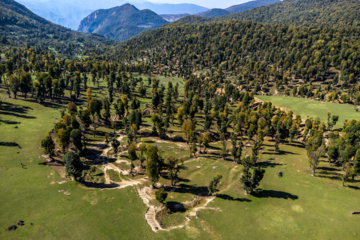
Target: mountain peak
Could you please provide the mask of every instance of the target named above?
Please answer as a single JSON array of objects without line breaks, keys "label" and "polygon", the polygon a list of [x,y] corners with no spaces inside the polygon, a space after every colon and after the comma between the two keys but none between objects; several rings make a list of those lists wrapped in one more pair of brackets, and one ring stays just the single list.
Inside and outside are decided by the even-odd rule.
[{"label": "mountain peak", "polygon": [[78,30],[82,32],[89,33],[96,33],[104,36],[110,38],[117,40],[124,41],[146,29],[152,29],[160,27],[168,22],[158,15],[152,11],[147,9],[141,11],[132,5],[130,4],[125,4],[121,6],[108,9],[97,10],[82,20]]}]

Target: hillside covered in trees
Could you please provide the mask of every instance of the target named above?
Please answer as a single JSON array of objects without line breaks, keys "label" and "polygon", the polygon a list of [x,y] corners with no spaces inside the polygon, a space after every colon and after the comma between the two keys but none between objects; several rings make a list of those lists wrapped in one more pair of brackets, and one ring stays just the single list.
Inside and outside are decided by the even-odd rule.
[{"label": "hillside covered in trees", "polygon": [[172,24],[133,39],[118,47],[113,56],[120,56],[121,61],[145,62],[151,65],[156,72],[169,75],[176,73],[182,76],[194,71],[224,79],[228,76],[232,76],[237,84],[259,93],[271,94],[270,89],[275,88],[288,94],[292,91],[297,95],[297,89],[302,88],[300,96],[314,97],[322,100],[329,92],[334,91],[328,100],[332,100],[332,95],[336,95],[335,99],[339,99],[342,94],[337,85],[345,92],[344,98],[345,102],[357,101],[358,90],[354,89],[359,77],[359,58],[360,28],[308,27],[294,27],[282,25],[273,25],[243,21],[229,21],[198,25],[180,24]]},{"label": "hillside covered in trees", "polygon": [[280,2],[252,9],[242,12],[222,16],[214,18],[203,18],[191,16],[180,19],[179,22],[186,23],[198,23],[222,21],[233,20],[247,20],[255,22],[259,22],[275,24],[282,24],[304,26],[318,26],[322,25],[343,27],[354,26],[360,26],[360,21],[359,17],[360,11],[360,6],[359,1],[355,0],[285,0]]}]

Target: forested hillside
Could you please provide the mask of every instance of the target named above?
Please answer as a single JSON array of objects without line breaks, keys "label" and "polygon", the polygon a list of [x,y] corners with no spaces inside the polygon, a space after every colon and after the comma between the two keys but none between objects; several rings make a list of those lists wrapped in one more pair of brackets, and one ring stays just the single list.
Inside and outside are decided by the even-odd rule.
[{"label": "forested hillside", "polygon": [[220,17],[208,19],[196,18],[191,18],[187,17],[178,21],[185,23],[198,23],[231,20],[248,20],[258,22],[277,24],[285,24],[307,26],[323,25],[343,27],[354,26],[360,26],[360,4],[358,0],[284,0],[284,1],[233,14],[225,15]]},{"label": "forested hillside", "polygon": [[[268,92],[271,85],[263,84],[273,82],[278,90],[290,91],[296,85],[307,84],[306,91],[310,96],[315,95],[312,83],[340,85],[344,88],[349,88],[358,81],[360,66],[360,28],[347,28],[343,29],[326,27],[296,27],[281,25],[272,25],[242,21],[223,22],[203,24],[195,26],[190,24],[178,24],[170,25],[135,38],[118,47],[114,56],[119,57],[124,61],[144,61],[154,66],[154,70],[160,73],[169,75],[175,72],[183,76],[191,72],[196,71],[203,73],[207,72],[222,78],[233,76],[242,83],[246,83],[249,88],[259,91]],[[324,98],[325,93],[318,91],[317,97]]]},{"label": "forested hillside", "polygon": [[76,32],[54,24],[36,15],[20,4],[12,0],[4,0],[0,2],[0,29],[1,43],[6,45],[17,46],[25,46],[38,47],[43,49],[52,51],[57,54],[59,53],[68,56],[68,57],[83,53],[90,48],[105,44],[110,45],[115,43],[115,41],[107,39],[101,36]]}]

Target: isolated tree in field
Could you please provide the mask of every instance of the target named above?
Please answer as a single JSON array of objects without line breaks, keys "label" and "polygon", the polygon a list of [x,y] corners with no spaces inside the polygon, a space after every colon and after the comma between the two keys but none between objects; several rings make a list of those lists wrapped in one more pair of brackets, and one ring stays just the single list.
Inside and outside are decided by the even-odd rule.
[{"label": "isolated tree in field", "polygon": [[65,154],[62,159],[64,163],[66,170],[66,174],[69,176],[73,176],[75,180],[75,181],[81,176],[83,168],[83,165],[78,154],[73,152],[69,152]]},{"label": "isolated tree in field", "polygon": [[324,147],[322,143],[319,144],[321,144],[319,147],[317,142],[321,140],[315,136],[316,137],[310,137],[306,148],[310,166],[312,170],[312,176],[315,176],[316,170],[317,168],[321,157],[324,153]]},{"label": "isolated tree in field", "polygon": [[111,145],[114,150],[115,156],[117,155],[119,149],[120,143],[116,138],[113,138],[111,142]]},{"label": "isolated tree in field", "polygon": [[250,170],[251,162],[250,157],[247,157],[247,159],[243,159],[243,161],[242,161],[244,166],[243,170],[243,174],[240,180],[244,187],[245,192],[246,196],[249,192],[251,194],[259,185],[264,176],[265,170],[259,167],[254,168],[253,172],[252,174]]},{"label": "isolated tree in field", "polygon": [[41,142],[41,147],[45,149],[44,150],[45,154],[49,154],[50,158],[51,157],[54,155],[55,149],[55,144],[50,135],[47,135]]},{"label": "isolated tree in field", "polygon": [[159,188],[161,189],[158,189],[155,193],[156,200],[160,202],[162,204],[164,204],[165,200],[166,201],[168,194],[165,190],[164,188]]},{"label": "isolated tree in field", "polygon": [[166,167],[168,171],[168,176],[171,182],[171,185],[174,186],[178,180],[178,173],[180,170],[179,164],[179,160],[173,156],[171,155],[169,155],[165,160]]},{"label": "isolated tree in field", "polygon": [[149,179],[152,181],[153,185],[159,180],[160,168],[160,162],[158,150],[155,146],[148,146],[147,149],[147,155],[148,159],[146,169]]},{"label": "isolated tree in field", "polygon": [[211,195],[218,191],[217,188],[218,185],[223,176],[221,174],[217,173],[215,177],[210,181],[208,188],[208,190]]}]

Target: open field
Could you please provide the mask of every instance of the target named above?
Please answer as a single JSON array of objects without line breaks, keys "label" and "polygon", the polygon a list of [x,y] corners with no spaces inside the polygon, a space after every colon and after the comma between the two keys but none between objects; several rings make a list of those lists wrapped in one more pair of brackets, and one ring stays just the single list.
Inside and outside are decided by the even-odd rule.
[{"label": "open field", "polygon": [[[225,161],[219,155],[221,143],[211,143],[207,154],[198,154],[199,158],[186,158],[183,169],[180,173],[180,182],[169,193],[166,203],[175,204],[190,200],[206,191],[210,180],[218,173],[224,175],[219,187],[220,193],[208,206],[219,210],[208,209],[199,211],[186,223],[187,212],[174,213],[169,219],[168,225],[181,223],[185,227],[168,231],[153,232],[143,217],[147,208],[135,190],[141,186],[118,189],[88,189],[75,182],[59,184],[63,179],[47,166],[42,165],[40,142],[59,119],[61,104],[41,105],[35,102],[20,100],[7,99],[1,114],[0,135],[0,187],[1,191],[0,206],[0,239],[168,239],[358,239],[360,235],[358,224],[358,216],[352,216],[350,212],[359,211],[360,183],[359,177],[345,184],[349,187],[341,188],[340,168],[332,167],[323,159],[317,172],[317,177],[312,177],[309,170],[306,152],[303,145],[296,141],[292,144],[280,144],[280,154],[274,153],[274,142],[267,138],[260,152],[259,160],[266,171],[264,179],[260,185],[260,190],[254,195],[245,195],[240,182],[242,166],[234,163],[229,155]],[[344,113],[345,105],[314,102],[296,98],[258,97],[263,100],[271,101],[278,106],[285,107],[303,116],[318,116],[326,120],[328,108],[335,114],[340,114],[339,128],[344,117],[355,118],[357,114],[351,105]],[[184,158],[189,156],[188,146],[183,142],[163,141],[153,137],[143,135],[138,139],[149,144],[158,145],[164,158],[169,154]],[[20,220],[24,220],[26,225],[13,232],[4,231],[6,227]],[[169,129],[176,135],[182,136],[177,123]],[[147,128],[151,128],[150,118],[145,118],[143,125]],[[104,137],[97,135],[93,141],[103,141]],[[104,132],[112,132],[104,126],[98,130]],[[162,178],[160,183],[169,185],[169,180]],[[281,179],[277,175],[279,170],[285,174]],[[126,159],[126,153],[122,153],[119,158]],[[5,92],[1,89],[1,97],[5,97]],[[22,169],[20,163],[26,165]]]},{"label": "open field", "polygon": [[311,99],[300,98],[294,97],[272,96],[262,96],[258,95],[257,98],[264,101],[268,101],[272,102],[276,106],[282,107],[289,111],[293,111],[295,115],[300,114],[303,119],[305,119],[308,117],[319,117],[322,121],[327,122],[327,113],[330,112],[334,115],[339,115],[339,119],[335,127],[341,128],[345,119],[353,120],[351,119],[360,120],[360,112],[356,112],[353,105],[347,104],[342,104],[327,102],[321,102]]}]

